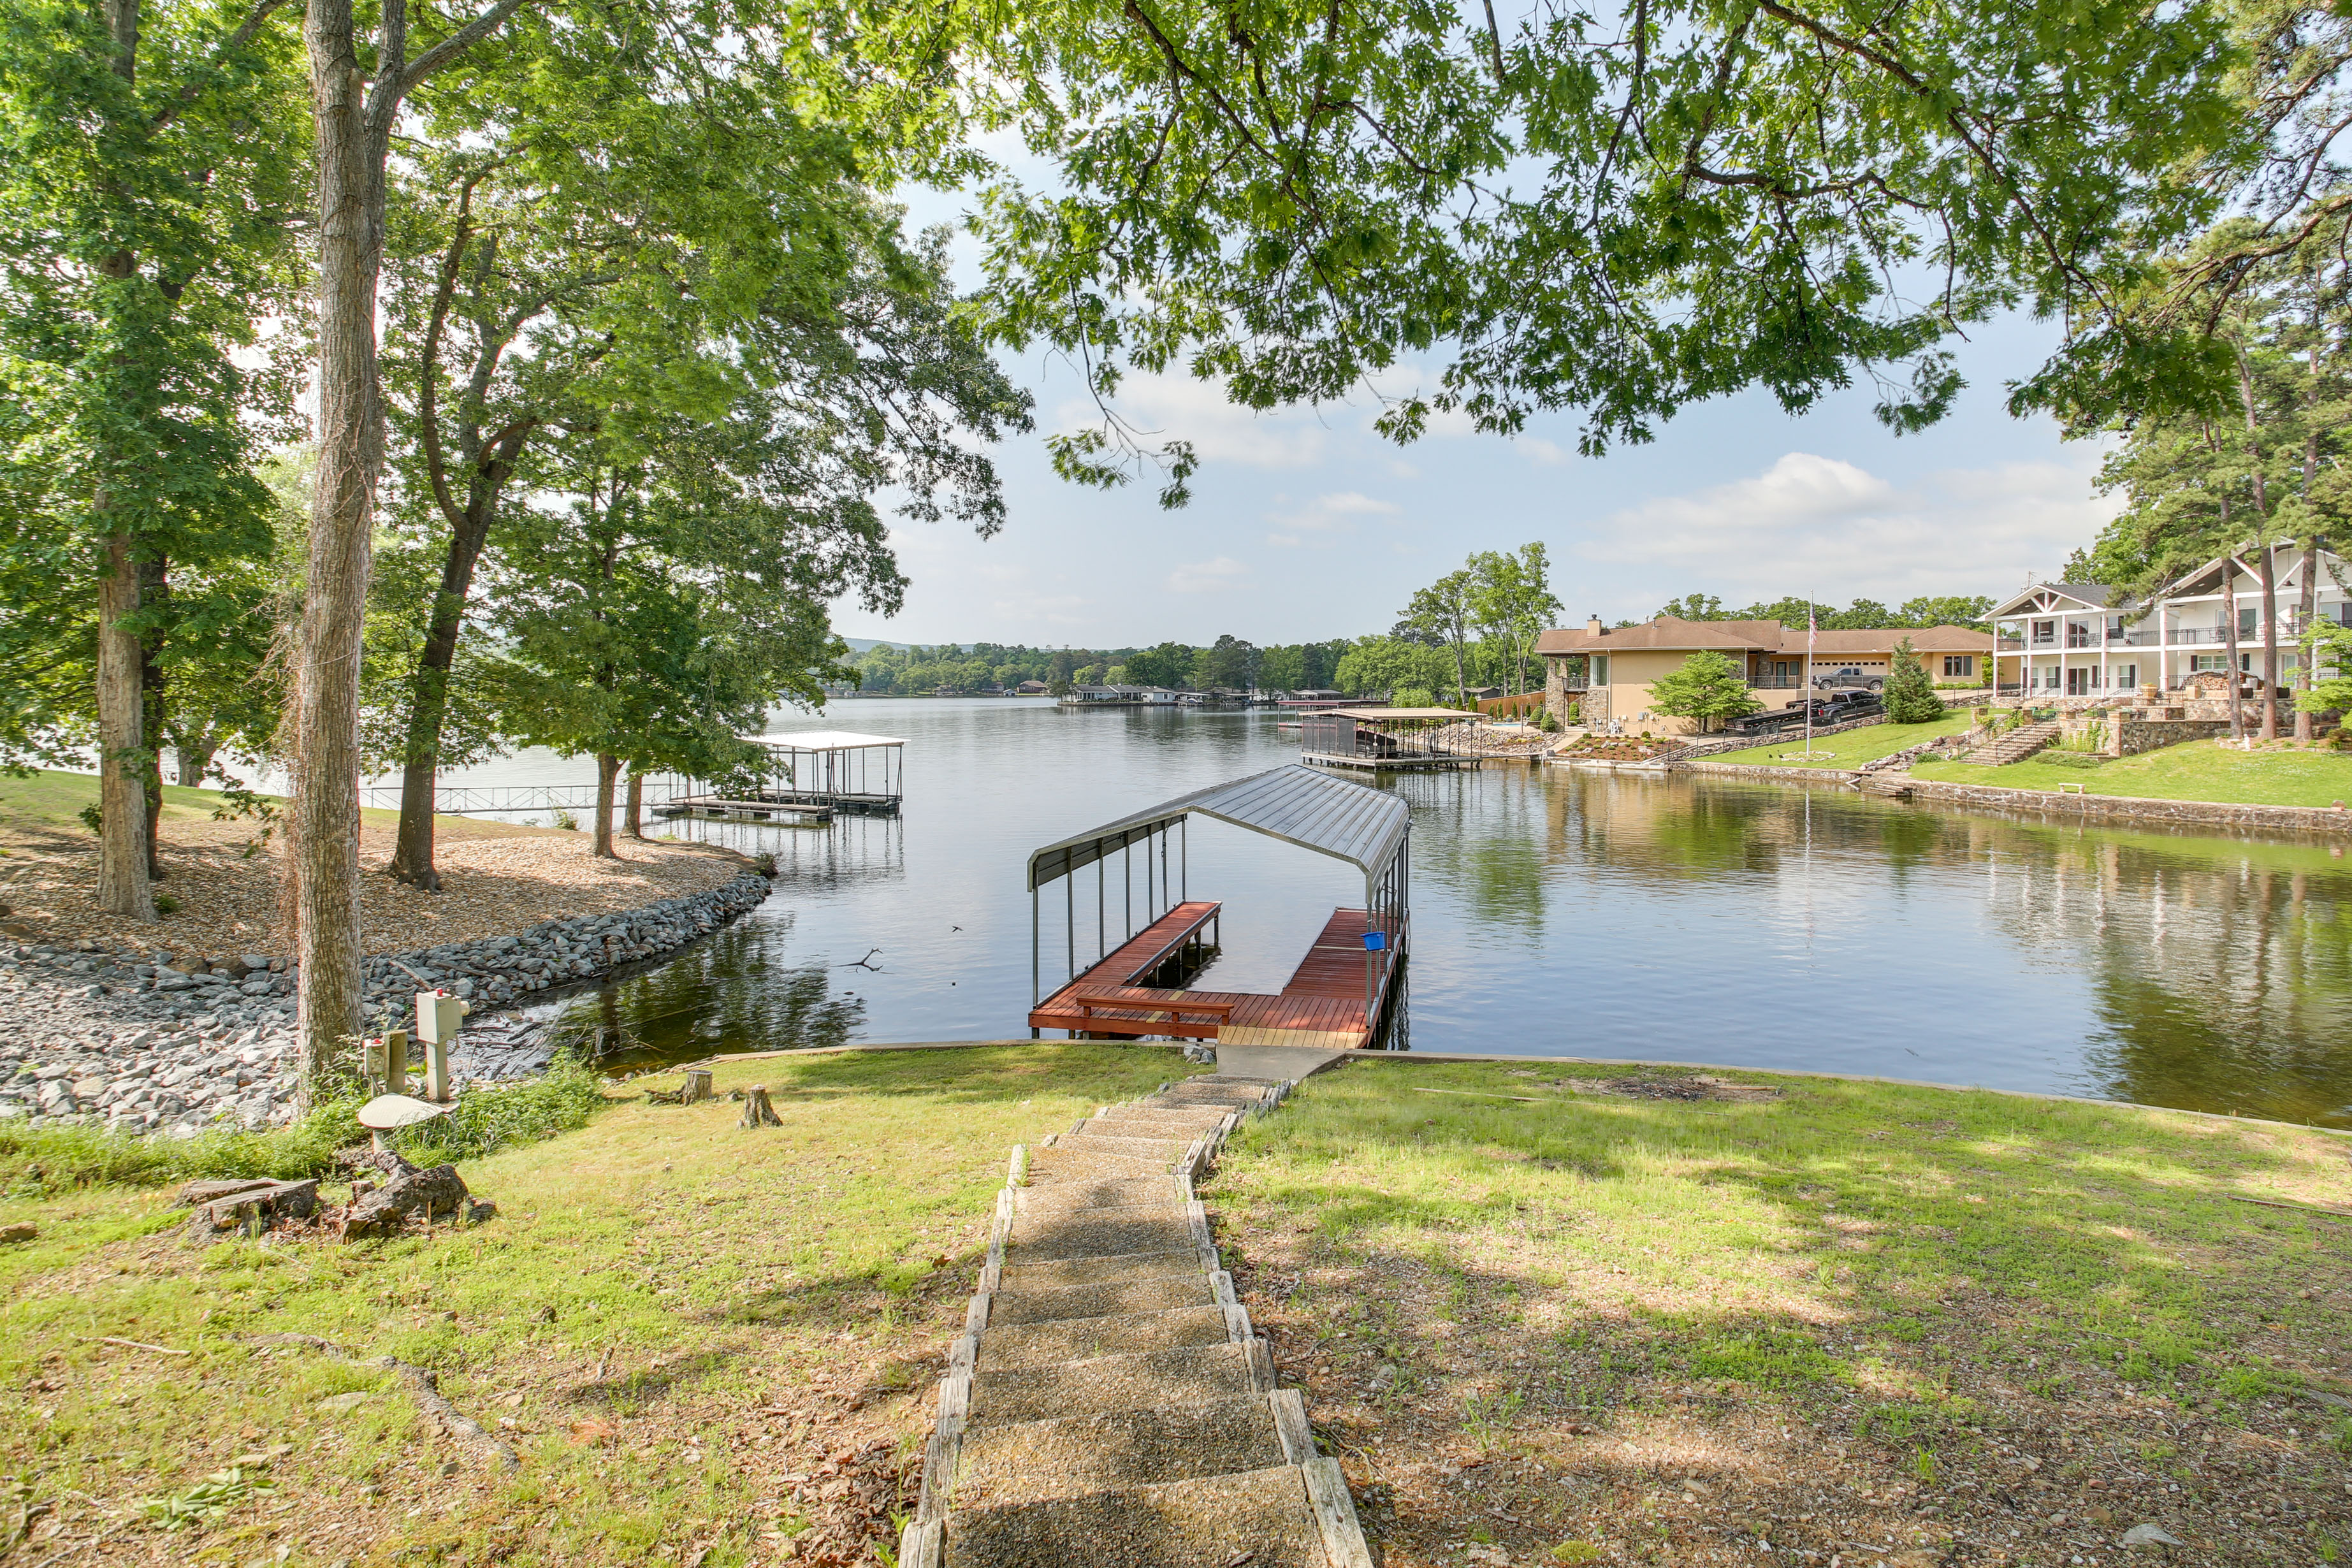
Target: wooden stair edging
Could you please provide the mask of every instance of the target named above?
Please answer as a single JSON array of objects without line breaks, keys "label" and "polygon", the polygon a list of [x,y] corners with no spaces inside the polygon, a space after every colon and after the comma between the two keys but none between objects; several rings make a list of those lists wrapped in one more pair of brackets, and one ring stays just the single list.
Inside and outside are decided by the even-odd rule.
[{"label": "wooden stair edging", "polygon": [[[1310,1517],[1327,1568],[1372,1568],[1373,1562],[1338,1461],[1318,1455],[1301,1392],[1278,1386],[1269,1345],[1255,1331],[1219,1256],[1203,1204],[1194,1194],[1193,1184],[1244,1117],[1269,1114],[1296,1088],[1296,1080],[1215,1080],[1210,1076],[1160,1085],[1150,1096],[1116,1107],[1101,1107],[1066,1133],[1050,1134],[1034,1146],[1016,1145],[1008,1158],[1006,1183],[998,1194],[985,1261],[960,1336],[950,1350],[947,1373],[939,1384],[934,1430],[926,1443],[918,1506],[901,1533],[898,1559],[900,1568],[946,1568],[960,1464],[970,1433],[1009,1434],[1023,1442],[1049,1428],[1067,1451],[1069,1429],[1057,1424],[1093,1417],[1126,1423],[1127,1441],[1148,1442],[1139,1454],[1150,1456],[1147,1435],[1157,1421],[1164,1434],[1169,1415],[1156,1413],[1152,1405],[1196,1423],[1218,1409],[1236,1412],[1222,1420],[1237,1421],[1245,1405],[1199,1405],[1205,1368],[1225,1365],[1216,1381],[1246,1376],[1247,1395],[1234,1384],[1229,1398],[1262,1399],[1284,1462],[1275,1470],[1236,1471],[1230,1468],[1192,1479],[1232,1483],[1205,1489],[1218,1509],[1244,1510],[1241,1516],[1217,1511],[1215,1518],[1244,1517],[1263,1521],[1263,1514],[1251,1514],[1283,1474],[1296,1472],[1305,1518]],[[1207,1298],[1196,1307],[1163,1308],[1155,1312],[1037,1319],[1027,1317],[999,1322],[1000,1329],[1024,1334],[1046,1331],[1047,1341],[1015,1340],[1008,1355],[1055,1353],[1055,1346],[1100,1342],[1082,1331],[1074,1342],[1062,1325],[1114,1324],[1124,1336],[1160,1332],[1170,1319],[1191,1324],[1188,1331],[1213,1333],[1214,1319],[1199,1316],[1213,1308],[1224,1318],[1223,1345],[1197,1344],[1197,1352],[1171,1344],[1159,1350],[1107,1352],[1095,1357],[1038,1363],[1029,1369],[1045,1381],[1003,1383],[1002,1373],[991,1374],[995,1423],[973,1427],[974,1380],[980,1370],[982,1342],[1008,1285],[1007,1269],[1044,1271],[1013,1277],[1034,1309],[1051,1306],[1040,1294],[1066,1290],[1076,1293],[1156,1282],[1173,1288],[1192,1278],[1206,1287]],[[978,1520],[1002,1531],[1006,1508],[1066,1509],[1023,1516],[1032,1530],[1042,1518],[1049,1531],[1069,1531],[1089,1506],[1130,1507],[1139,1493],[1162,1498],[1159,1506],[1180,1506],[1169,1498],[1195,1500],[1180,1505],[1198,1510],[1202,1490],[1175,1491],[1191,1484],[1183,1476],[1134,1487],[1104,1486],[1104,1477],[1116,1475],[1116,1468],[1085,1471],[1098,1489],[1089,1492],[1066,1470],[1052,1479],[1078,1490],[1037,1492],[1031,1503],[991,1504],[990,1483],[981,1479]],[[1041,1171],[1033,1157],[1045,1150],[1084,1154],[1089,1143],[1135,1150],[1133,1156],[1107,1147],[1103,1152],[1121,1166],[1145,1164],[1139,1145],[1146,1142],[1168,1151],[1157,1172],[1098,1175],[1091,1162],[1063,1176],[1063,1184],[1087,1187],[1094,1194],[1115,1184],[1113,1195],[1125,1199],[1129,1186],[1147,1187],[1154,1176],[1168,1183],[1165,1203],[1137,1191],[1131,1203],[1024,1205],[1021,1194],[1041,1191],[1029,1184]],[[1156,1385],[1134,1381],[1138,1372],[1173,1353],[1186,1368],[1185,1402],[1171,1405],[1161,1399],[1103,1409],[1078,1409],[1045,1416],[1017,1414],[1055,1385],[1052,1373],[1066,1367],[1084,1375],[1112,1368],[1112,1384],[1067,1384],[1081,1405],[1102,1400],[1106,1385],[1116,1394],[1119,1376],[1136,1389]],[[1181,1250],[1007,1259],[1007,1247],[1024,1218],[1046,1226],[1049,1244],[1064,1239],[1054,1221],[1093,1226],[1093,1234],[1117,1246],[1138,1231],[1150,1237],[1154,1213],[1178,1220],[1192,1245],[1189,1258]],[[1175,1121],[1191,1112],[1196,1134],[1189,1138],[1139,1140],[1087,1131],[1097,1121],[1121,1126],[1121,1111],[1129,1116],[1121,1131],[1160,1114]],[[981,1477],[995,1464],[1002,1487],[1003,1439],[992,1437],[996,1448],[978,1450]],[[1224,1441],[1207,1463],[1230,1465],[1251,1451]],[[1202,1125],[1200,1112],[1229,1107],[1212,1125]],[[1087,1276],[1080,1283],[1048,1283],[1068,1272]],[[1086,1541],[1072,1541],[1071,1560],[1083,1561]],[[1160,1099],[1181,1084],[1200,1086],[1178,1098]],[[1296,1551],[1313,1556],[1303,1537],[1287,1537]],[[1239,1364],[1208,1355],[1213,1349],[1223,1356],[1239,1350]],[[1131,1258],[1132,1276],[1115,1268]],[[1286,1497],[1288,1482],[1280,1482],[1276,1492]],[[1002,1411],[1015,1411],[1008,1426]],[[1207,1099],[1202,1090],[1226,1091]],[[976,1550],[987,1556],[985,1539]]]}]

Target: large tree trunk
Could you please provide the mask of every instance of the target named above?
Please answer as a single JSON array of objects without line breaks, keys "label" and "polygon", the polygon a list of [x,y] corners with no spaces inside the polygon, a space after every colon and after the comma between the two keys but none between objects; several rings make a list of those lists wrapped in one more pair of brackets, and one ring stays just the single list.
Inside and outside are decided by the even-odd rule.
[{"label": "large tree trunk", "polygon": [[599,753],[596,758],[598,769],[597,796],[593,853],[596,858],[618,858],[614,844],[612,824],[620,760],[612,753]]},{"label": "large tree trunk", "polygon": [[634,767],[627,777],[625,815],[626,831],[629,837],[639,840],[644,839],[642,810],[645,773]]},{"label": "large tree trunk", "polygon": [[[310,0],[303,26],[312,80],[319,166],[318,461],[293,697],[291,843],[288,854],[295,909],[299,1099],[305,1108],[343,1068],[347,1047],[362,1025],[358,910],[358,753],[359,679],[374,500],[383,441],[375,336],[376,290],[383,246],[383,173],[388,122],[369,113],[349,0]],[[397,57],[378,68],[399,69]]]},{"label": "large tree trunk", "polygon": [[140,636],[123,624],[140,609],[140,576],[128,534],[107,535],[102,547],[96,683],[101,816],[99,901],[106,911],[141,921],[154,921],[148,845],[142,678],[144,662]]},{"label": "large tree trunk", "polygon": [[[142,733],[146,740],[145,799],[145,837],[151,881],[163,879],[160,858],[160,816],[163,801],[162,750],[167,731],[167,678],[159,658],[164,636],[160,628],[150,631],[142,641]],[[169,587],[165,563],[161,557],[139,563],[142,607],[159,607],[168,600]]]}]

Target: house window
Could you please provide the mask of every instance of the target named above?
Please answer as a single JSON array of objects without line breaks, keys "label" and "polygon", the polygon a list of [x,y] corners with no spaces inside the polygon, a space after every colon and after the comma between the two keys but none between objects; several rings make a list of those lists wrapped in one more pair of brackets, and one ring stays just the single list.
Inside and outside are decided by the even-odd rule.
[{"label": "house window", "polygon": [[2228,667],[2227,655],[2222,653],[2192,655],[2190,658],[2191,672],[2225,672]]},{"label": "house window", "polygon": [[2055,641],[2055,622],[2052,620],[2036,620],[2032,623],[2032,641],[2039,645],[2048,645]]},{"label": "house window", "polygon": [[1973,656],[1944,656],[1943,660],[1943,675],[1948,678],[1966,678],[1975,676]]},{"label": "house window", "polygon": [[2090,694],[2096,686],[2097,670],[2077,668],[2065,670],[2065,691],[2068,696],[2081,696]]},{"label": "house window", "polygon": [[2238,637],[2242,639],[2255,637],[2259,631],[2259,606],[2240,607],[2238,614]]},{"label": "house window", "polygon": [[2137,684],[2137,668],[2135,664],[2121,664],[2114,667],[2115,683],[2118,689],[2132,687]]},{"label": "house window", "polygon": [[1606,687],[1610,682],[1610,656],[1596,655],[1590,658],[1590,684],[1594,687]]}]

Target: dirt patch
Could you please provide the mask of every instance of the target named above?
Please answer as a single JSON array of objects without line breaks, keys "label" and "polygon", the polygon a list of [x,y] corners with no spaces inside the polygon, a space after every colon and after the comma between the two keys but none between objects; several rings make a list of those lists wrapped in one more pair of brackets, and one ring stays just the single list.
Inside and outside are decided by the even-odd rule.
[{"label": "dirt patch", "polygon": [[[588,834],[468,822],[444,830],[436,852],[444,890],[427,894],[380,873],[393,853],[394,827],[372,823],[362,828],[361,900],[362,951],[389,952],[517,932],[546,920],[616,912],[720,886],[740,872],[747,862],[730,851],[701,845],[621,839],[619,861],[597,859]],[[175,912],[150,923],[106,914],[94,902],[99,854],[87,834],[14,825],[0,833],[13,875],[0,889],[13,935],[46,942],[90,939],[119,947],[131,941],[163,949],[288,953],[291,944],[284,911],[279,847],[250,821],[166,822],[162,827],[163,878],[157,889],[179,904]]]}]

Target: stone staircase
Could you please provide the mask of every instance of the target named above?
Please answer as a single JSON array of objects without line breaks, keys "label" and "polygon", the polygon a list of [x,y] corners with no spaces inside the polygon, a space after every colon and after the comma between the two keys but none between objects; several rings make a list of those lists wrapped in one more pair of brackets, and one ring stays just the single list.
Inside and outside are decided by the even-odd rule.
[{"label": "stone staircase", "polygon": [[2015,763],[2046,747],[2059,737],[2063,725],[2052,719],[2007,731],[1956,760],[1968,763],[1994,766]]},{"label": "stone staircase", "polygon": [[1372,1567],[1339,1465],[1317,1455],[1300,1394],[1276,1388],[1269,1352],[1236,1300],[1191,1184],[1243,1116],[1271,1111],[1290,1089],[1288,1082],[1209,1075],[1182,1080],[1140,1100],[1104,1110],[1033,1149],[1017,1147],[998,1205],[987,1262],[940,1390],[917,1512],[900,1538],[899,1568],[1344,1568]]}]

